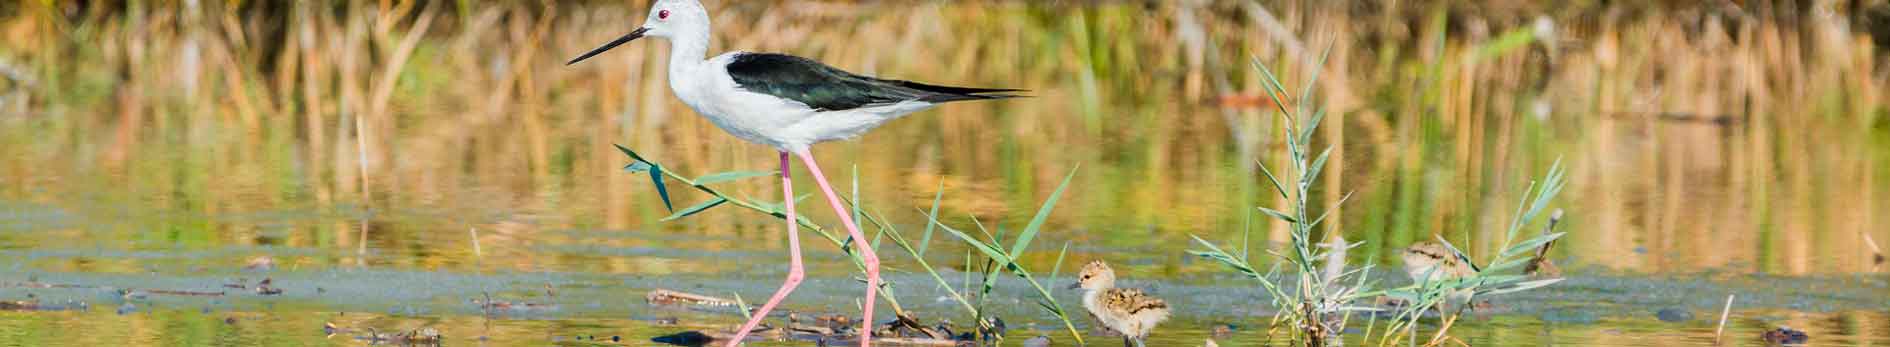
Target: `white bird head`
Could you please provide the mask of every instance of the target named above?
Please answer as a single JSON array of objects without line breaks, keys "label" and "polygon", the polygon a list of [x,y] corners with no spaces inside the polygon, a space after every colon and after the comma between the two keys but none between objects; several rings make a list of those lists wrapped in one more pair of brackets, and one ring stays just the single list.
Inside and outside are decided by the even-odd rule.
[{"label": "white bird head", "polygon": [[583,54],[567,63],[567,65],[573,64],[604,52],[623,44],[644,37],[655,37],[672,39],[706,40],[708,36],[710,17],[705,7],[698,0],[658,0],[652,6],[643,25],[630,33]]},{"label": "white bird head", "polygon": [[648,31],[643,35],[653,37],[672,38],[685,34],[692,34],[698,31],[706,32],[709,25],[709,14],[703,5],[697,0],[660,0],[654,3],[641,29]]}]

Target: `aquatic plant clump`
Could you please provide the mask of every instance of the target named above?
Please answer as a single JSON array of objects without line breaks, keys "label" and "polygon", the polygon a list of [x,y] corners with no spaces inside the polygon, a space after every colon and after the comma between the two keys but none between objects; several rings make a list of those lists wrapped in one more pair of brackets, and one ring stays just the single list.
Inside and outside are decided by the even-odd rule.
[{"label": "aquatic plant clump", "polygon": [[[1313,136],[1325,114],[1322,109],[1311,109],[1311,92],[1324,60],[1323,55],[1302,88],[1299,100],[1289,103],[1288,91],[1263,63],[1253,63],[1265,78],[1264,86],[1282,119],[1288,165],[1285,180],[1264,164],[1255,165],[1287,205],[1282,208],[1256,207],[1257,212],[1285,223],[1289,228],[1289,246],[1283,250],[1266,249],[1266,253],[1280,260],[1263,272],[1250,261],[1247,240],[1251,229],[1242,229],[1237,254],[1195,235],[1194,241],[1202,249],[1188,251],[1194,255],[1214,260],[1240,274],[1253,279],[1271,296],[1273,306],[1280,308],[1269,323],[1269,336],[1284,330],[1284,338],[1311,346],[1335,345],[1353,312],[1392,313],[1379,342],[1390,345],[1407,338],[1416,339],[1415,324],[1424,313],[1438,308],[1451,299],[1467,302],[1476,296],[1510,293],[1543,287],[1561,281],[1560,278],[1529,280],[1527,275],[1513,274],[1537,258],[1536,252],[1564,235],[1550,230],[1533,238],[1518,240],[1519,232],[1540,214],[1565,185],[1566,169],[1557,161],[1539,184],[1532,183],[1506,233],[1500,253],[1481,268],[1474,267],[1470,257],[1439,235],[1440,256],[1459,261],[1471,268],[1451,276],[1438,276],[1428,272],[1414,276],[1419,281],[1404,287],[1374,290],[1367,278],[1373,264],[1347,269],[1345,252],[1362,244],[1347,242],[1341,232],[1334,231],[1320,238],[1319,226],[1350,194],[1315,214],[1311,207],[1310,191],[1330,157],[1332,145],[1312,154]],[[1450,311],[1430,344],[1442,343],[1457,313]],[[1360,304],[1369,298],[1399,303],[1388,308]]]}]

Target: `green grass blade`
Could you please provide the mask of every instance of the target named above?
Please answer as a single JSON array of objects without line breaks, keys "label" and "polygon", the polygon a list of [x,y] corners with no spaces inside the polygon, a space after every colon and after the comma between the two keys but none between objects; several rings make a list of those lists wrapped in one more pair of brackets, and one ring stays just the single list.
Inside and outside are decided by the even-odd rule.
[{"label": "green grass blade", "polygon": [[662,221],[672,221],[693,215],[728,202],[727,198],[715,197],[714,198],[676,212],[669,216],[660,220]]},{"label": "green grass blade", "polygon": [[700,176],[694,180],[697,185],[703,185],[733,181],[741,180],[755,177],[770,176],[777,175],[779,171],[730,171]]},{"label": "green grass blade", "polygon": [[937,225],[941,229],[952,235],[957,237],[969,244],[979,251],[995,261],[1005,264],[1010,264],[1012,261],[1010,257],[1003,253],[1003,251],[996,247],[955,229],[944,225],[933,218],[930,222]]},{"label": "green grass blade", "polygon": [[1516,244],[1501,252],[1498,258],[1508,258],[1517,255],[1534,252],[1536,248],[1553,241],[1565,235],[1565,232],[1558,232],[1536,237]]},{"label": "green grass blade", "polygon": [[[862,219],[860,206],[864,203],[860,200],[859,189],[859,174],[857,165],[852,166],[851,189],[851,206],[852,218],[856,223]],[[877,245],[875,242],[875,248]]]},{"label": "green grass blade", "polygon": [[1013,255],[1022,254],[1038,233],[1052,211],[1056,204],[1076,173],[1079,168],[1073,168],[1048,198],[1044,202],[1037,213],[1018,236],[1017,240],[1013,245],[1009,253]]},{"label": "green grass blade", "polygon": [[1520,258],[1508,260],[1485,267],[1482,271],[1486,273],[1498,273],[1521,267],[1523,265],[1531,260],[1527,258]]},{"label": "green grass blade", "polygon": [[1053,268],[1050,278],[1050,283],[1056,283],[1060,273],[1061,266],[1065,259],[1070,243],[1066,241],[1066,242],[1061,249],[1055,262]]},{"label": "green grass blade", "polygon": [[1312,136],[1321,125],[1323,119],[1326,115],[1326,112],[1323,108],[1313,112],[1306,124],[1304,130],[1300,131],[1299,140],[1302,146],[1309,146],[1311,143]]},{"label": "green grass blade", "polygon": [[1267,166],[1262,163],[1256,161],[1256,165],[1276,190],[1282,199],[1290,199],[1288,190],[1284,188],[1284,184],[1272,173],[1270,171]]},{"label": "green grass blade", "polygon": [[667,210],[674,211],[672,200],[664,182],[663,169],[661,165],[652,165],[649,171],[653,184],[664,204]]},{"label": "green grass blade", "polygon": [[1302,188],[1309,188],[1312,184],[1318,180],[1319,176],[1333,149],[1334,148],[1329,146],[1321,152],[1307,169],[1307,173],[1301,181]]},{"label": "green grass blade", "polygon": [[647,163],[648,161],[641,156],[635,152],[621,145],[613,144],[619,150],[637,162]]},{"label": "green grass blade", "polygon": [[[1302,92],[1300,95],[1301,101],[1298,106],[1303,113],[1309,105],[1311,99],[1309,96],[1313,95],[1313,89],[1325,67],[1325,63],[1331,51],[1332,44],[1328,42],[1327,46],[1311,67],[1312,71],[1302,87]],[[1318,122],[1316,119],[1309,123],[1309,127],[1316,127]],[[1303,133],[1310,133],[1310,130],[1302,132]],[[1322,107],[1320,112],[1324,112]]]},{"label": "green grass blade", "polygon": [[1274,218],[1291,223],[1296,223],[1299,221],[1287,213],[1265,207],[1255,207],[1260,211]]},{"label": "green grass blade", "polygon": [[[927,223],[922,235],[917,253],[922,258],[928,248],[935,229],[935,225],[931,223]],[[939,211],[943,190],[943,182],[941,181],[938,186],[931,208],[926,215],[929,218],[936,219]]]},{"label": "green grass blade", "polygon": [[1550,279],[1522,282],[1510,287],[1492,290],[1480,293],[1477,295],[1495,295],[1511,293],[1529,290],[1539,288],[1560,282],[1566,279],[1563,278]]}]

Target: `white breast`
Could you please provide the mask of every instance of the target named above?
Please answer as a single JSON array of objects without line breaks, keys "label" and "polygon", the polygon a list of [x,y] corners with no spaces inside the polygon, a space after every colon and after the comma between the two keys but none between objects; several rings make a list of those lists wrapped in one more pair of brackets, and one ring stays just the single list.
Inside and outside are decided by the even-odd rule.
[{"label": "white breast", "polygon": [[811,143],[802,143],[787,129],[814,115],[815,111],[806,105],[740,89],[727,72],[727,66],[735,52],[731,52],[710,59],[689,69],[671,71],[670,84],[677,97],[701,115],[730,134],[747,141],[783,149],[803,148]]}]

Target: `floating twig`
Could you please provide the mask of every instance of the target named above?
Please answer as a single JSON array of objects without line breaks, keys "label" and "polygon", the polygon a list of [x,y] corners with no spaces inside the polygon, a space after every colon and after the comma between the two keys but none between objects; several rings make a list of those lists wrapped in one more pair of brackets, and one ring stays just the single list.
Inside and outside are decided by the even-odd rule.
[{"label": "floating twig", "polygon": [[688,293],[665,289],[657,289],[649,292],[646,296],[646,302],[653,304],[684,304],[710,306],[724,307],[731,306],[738,306],[735,301],[728,299],[703,295]]},{"label": "floating twig", "polygon": [[[1536,251],[1534,256],[1524,268],[1524,274],[1541,278],[1558,278],[1562,275],[1560,270],[1548,257],[1548,253],[1560,238],[1555,238],[1541,245]],[[1563,209],[1556,209],[1551,215],[1549,220],[1540,235],[1546,236],[1553,234],[1555,228],[1564,215]]]},{"label": "floating twig", "polygon": [[475,257],[482,257],[482,252],[476,228],[469,227],[469,231],[470,237],[475,253]]},{"label": "floating twig", "polygon": [[1885,263],[1886,259],[1883,251],[1868,232],[1861,233],[1862,234],[1867,246],[1870,248],[1873,254],[1873,265],[1880,265]]},{"label": "floating twig", "polygon": [[1718,344],[1722,339],[1724,329],[1728,318],[1729,318],[1730,308],[1733,302],[1735,296],[1733,294],[1729,294],[1722,310],[1722,314],[1715,332],[1715,344]]}]

